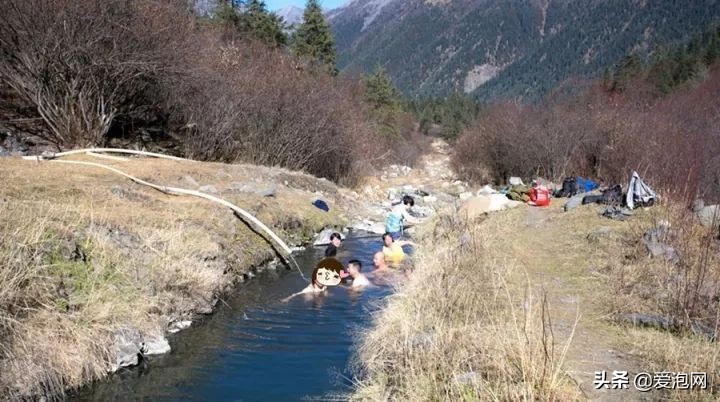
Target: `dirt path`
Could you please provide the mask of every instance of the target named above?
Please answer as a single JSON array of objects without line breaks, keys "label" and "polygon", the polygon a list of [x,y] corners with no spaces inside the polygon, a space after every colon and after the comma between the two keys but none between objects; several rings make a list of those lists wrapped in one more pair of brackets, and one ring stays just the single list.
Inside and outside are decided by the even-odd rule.
[{"label": "dirt path", "polygon": [[[502,227],[508,228],[497,233],[494,243],[504,249],[507,257],[526,269],[531,284],[547,292],[556,344],[559,351],[572,334],[573,338],[566,359],[567,372],[580,387],[587,399],[601,401],[656,400],[658,395],[636,392],[632,382],[636,373],[642,371],[642,364],[633,356],[629,334],[621,327],[612,325],[604,307],[608,299],[608,284],[602,277],[602,270],[608,258],[607,249],[609,239],[601,238],[599,242],[588,241],[588,235],[603,228],[617,234],[628,230],[627,222],[618,222],[599,217],[597,207],[585,206],[566,214],[562,209],[563,200],[553,198],[553,205],[547,208],[535,208],[523,207],[494,215]],[[390,174],[383,179],[382,188],[409,186],[431,190],[435,193],[447,192],[459,195],[464,192],[475,192],[465,183],[457,181],[450,166],[450,152],[447,143],[437,139],[433,144],[433,152],[425,156],[421,168],[398,174]],[[627,371],[629,382],[627,390],[596,390],[593,383],[596,371],[606,371],[608,380],[613,378],[613,371]],[[463,201],[453,197],[458,205]]]},{"label": "dirt path", "polygon": [[[622,232],[624,223],[607,220],[598,216],[595,207],[585,207],[567,214],[561,210],[562,200],[555,200],[554,205],[548,208],[526,208],[516,214],[516,229],[507,243],[509,247],[508,255],[524,266],[533,285],[546,290],[550,308],[557,345],[563,345],[574,330],[574,334],[566,361],[569,375],[577,382],[588,399],[604,401],[637,400],[654,400],[653,396],[635,391],[632,382],[635,374],[642,368],[630,352],[631,348],[627,333],[620,327],[612,325],[603,308],[603,301],[607,301],[607,285],[599,276],[606,259],[602,245],[588,241],[588,235],[604,227],[616,232]],[[593,383],[596,371],[606,371],[609,380],[615,370],[628,371],[629,385],[628,390],[596,390]]]}]

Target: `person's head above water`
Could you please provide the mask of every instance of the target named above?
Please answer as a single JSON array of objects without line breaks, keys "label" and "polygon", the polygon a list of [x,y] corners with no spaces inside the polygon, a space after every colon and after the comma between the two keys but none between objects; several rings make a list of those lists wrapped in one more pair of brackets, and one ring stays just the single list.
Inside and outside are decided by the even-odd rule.
[{"label": "person's head above water", "polygon": [[389,232],[385,232],[382,236],[382,238],[384,246],[389,247],[393,244],[393,240],[394,241],[392,236]]},{"label": "person's head above water", "polygon": [[334,245],[335,247],[339,247],[341,243],[342,239],[341,234],[337,232],[335,232],[330,235],[330,243]]},{"label": "person's head above water", "polygon": [[353,259],[355,260],[350,260],[348,263],[348,273],[353,277],[357,276],[361,271],[362,269],[362,264],[359,260]]},{"label": "person's head above water", "polygon": [[373,259],[373,263],[376,269],[383,269],[388,268],[388,266],[385,260],[385,256],[383,252],[379,251],[374,254]]},{"label": "person's head above water", "polygon": [[312,274],[311,280],[314,285],[331,286],[335,286],[341,283],[342,279],[348,275],[344,270],[342,265],[336,258],[324,258],[317,264]]}]

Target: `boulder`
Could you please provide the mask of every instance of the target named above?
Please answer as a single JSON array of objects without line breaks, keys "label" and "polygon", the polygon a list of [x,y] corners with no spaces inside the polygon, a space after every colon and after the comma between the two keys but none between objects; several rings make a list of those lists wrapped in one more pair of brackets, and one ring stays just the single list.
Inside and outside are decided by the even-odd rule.
[{"label": "boulder", "polygon": [[142,346],[142,353],[145,355],[151,355],[164,354],[170,352],[171,348],[167,339],[162,335],[156,335],[152,336],[146,337]]},{"label": "boulder", "polygon": [[391,200],[395,200],[399,198],[400,194],[400,190],[399,189],[390,187],[387,191],[387,199]]},{"label": "boulder", "polygon": [[369,220],[365,220],[361,221],[352,223],[349,227],[355,230],[359,230],[377,234],[383,234],[385,231],[385,226],[381,223],[373,222]]},{"label": "boulder", "polygon": [[493,194],[486,196],[476,196],[469,199],[461,206],[460,211],[461,216],[467,217],[469,219],[473,219],[483,214],[516,207],[522,204],[521,202],[513,201],[501,194]]},{"label": "boulder", "polygon": [[651,258],[663,258],[667,261],[673,264],[678,264],[681,260],[679,253],[675,248],[664,242],[667,241],[670,231],[670,227],[668,222],[662,222],[656,227],[654,227],[646,231],[643,236],[643,241]]},{"label": "boulder", "polygon": [[315,246],[321,246],[330,244],[330,236],[336,232],[340,233],[342,239],[344,240],[345,236],[336,229],[332,228],[327,228],[318,233],[313,244]]},{"label": "boulder", "polygon": [[139,364],[139,356],[142,352],[143,344],[143,340],[141,334],[136,328],[130,327],[120,327],[115,333],[115,344],[116,348],[115,361],[112,365],[112,371],[116,371],[123,367],[133,366]]},{"label": "boulder", "polygon": [[271,186],[264,188],[256,190],[255,193],[263,197],[275,197],[277,193],[277,189],[275,185],[271,185]]},{"label": "boulder", "polygon": [[582,193],[584,194],[579,194],[572,197],[565,203],[564,207],[564,211],[566,212],[576,208],[577,207],[581,205],[582,205],[583,198],[584,198],[586,194]]},{"label": "boulder", "polygon": [[179,321],[174,321],[169,324],[168,328],[168,332],[171,333],[176,333],[184,329],[188,328],[192,325],[192,321],[188,320],[177,320]]},{"label": "boulder", "polygon": [[696,212],[701,224],[705,227],[716,228],[720,226],[720,205],[710,205],[708,206],[704,206],[697,211]]},{"label": "boulder", "polygon": [[459,199],[464,201],[469,199],[473,197],[473,194],[470,192],[463,192],[458,195]]},{"label": "boulder", "polygon": [[496,194],[499,192],[495,190],[489,185],[484,185],[479,191],[478,189],[477,195],[487,195]]}]

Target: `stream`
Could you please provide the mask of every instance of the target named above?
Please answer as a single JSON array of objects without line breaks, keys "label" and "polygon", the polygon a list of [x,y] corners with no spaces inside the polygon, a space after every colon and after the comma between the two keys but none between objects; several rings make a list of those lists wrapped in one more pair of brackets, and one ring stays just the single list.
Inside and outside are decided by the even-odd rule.
[{"label": "stream", "polygon": [[[86,387],[71,399],[80,401],[171,400],[253,401],[262,400],[285,401],[334,399],[350,389],[352,375],[348,367],[359,330],[369,326],[372,312],[377,310],[392,289],[385,286],[374,286],[357,293],[342,285],[329,289],[326,295],[300,295],[285,303],[280,302],[283,298],[302,289],[306,284],[297,271],[280,268],[276,270],[266,270],[239,288],[214,314],[194,323],[192,327],[168,337],[173,351],[165,355],[149,356],[145,364],[113,374],[109,378]],[[337,257],[345,265],[350,258],[362,261],[364,274],[372,271],[372,254],[382,248],[380,236],[351,234],[341,247]],[[314,247],[300,252],[295,256],[308,279],[316,262],[323,257],[324,247]]]}]

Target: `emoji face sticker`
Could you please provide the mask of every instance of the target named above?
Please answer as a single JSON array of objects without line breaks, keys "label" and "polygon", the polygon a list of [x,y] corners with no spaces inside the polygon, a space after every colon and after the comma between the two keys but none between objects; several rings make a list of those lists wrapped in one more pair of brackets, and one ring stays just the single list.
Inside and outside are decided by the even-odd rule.
[{"label": "emoji face sticker", "polygon": [[320,261],[319,261],[312,274],[312,282],[318,284],[325,286],[336,286],[340,284],[343,278],[347,277],[348,275],[344,270],[342,264],[334,258],[326,258]]}]

